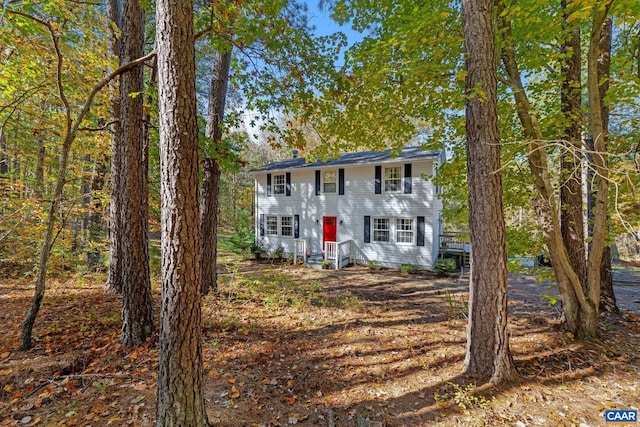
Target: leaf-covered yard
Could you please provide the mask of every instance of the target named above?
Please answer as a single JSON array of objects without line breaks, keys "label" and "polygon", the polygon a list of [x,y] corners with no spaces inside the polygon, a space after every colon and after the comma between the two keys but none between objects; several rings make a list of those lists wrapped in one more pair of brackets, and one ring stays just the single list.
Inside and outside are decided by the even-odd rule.
[{"label": "leaf-covered yard", "polygon": [[[466,278],[436,278],[427,273],[403,274],[396,271],[354,267],[338,271],[226,259],[218,297],[207,297],[204,307],[204,350],[205,394],[210,421],[222,426],[300,426],[537,425],[604,425],[603,410],[637,408],[640,401],[640,318],[638,310],[622,316],[604,316],[599,339],[581,344],[560,331],[557,308],[548,304],[554,288],[522,275],[510,277],[511,294],[510,311],[511,348],[522,378],[499,389],[475,384],[475,378],[461,377],[465,348]],[[132,351],[119,347],[120,297],[103,292],[104,277],[77,275],[52,281],[36,326],[35,348],[28,352],[17,352],[19,324],[32,294],[30,281],[22,278],[0,280],[0,425],[152,426],[155,416],[156,342]],[[630,269],[623,283],[626,305],[640,299],[638,270]],[[159,304],[159,291],[155,282],[155,303]]]}]

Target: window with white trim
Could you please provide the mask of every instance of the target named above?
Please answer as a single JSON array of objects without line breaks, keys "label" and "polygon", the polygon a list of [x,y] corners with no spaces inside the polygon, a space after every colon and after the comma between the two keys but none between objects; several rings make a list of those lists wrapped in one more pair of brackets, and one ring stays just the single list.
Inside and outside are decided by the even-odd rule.
[{"label": "window with white trim", "polygon": [[384,167],[384,192],[400,192],[403,190],[402,185],[402,181],[401,166],[395,167]]},{"label": "window with white trim", "polygon": [[278,233],[278,217],[275,215],[267,215],[266,218],[266,234],[269,235],[277,235]]},{"label": "window with white trim", "polygon": [[290,237],[293,236],[293,217],[291,216],[282,216],[281,219],[281,235]]},{"label": "window with white trim", "polygon": [[337,175],[336,171],[324,171],[323,176],[323,193],[336,193],[337,185]]},{"label": "window with white trim", "polygon": [[373,218],[373,242],[390,242],[390,222],[388,218]]},{"label": "window with white trim", "polygon": [[280,175],[274,175],[274,187],[273,185],[274,194],[285,194],[286,182],[284,173]]},{"label": "window with white trim", "polygon": [[398,218],[396,221],[396,243],[413,243],[414,230],[413,221],[412,219]]}]

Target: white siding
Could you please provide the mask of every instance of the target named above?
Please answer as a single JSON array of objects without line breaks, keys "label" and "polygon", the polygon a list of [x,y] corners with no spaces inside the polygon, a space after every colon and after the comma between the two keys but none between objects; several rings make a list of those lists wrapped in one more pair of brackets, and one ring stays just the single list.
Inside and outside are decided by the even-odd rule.
[{"label": "white siding", "polygon": [[[267,172],[256,173],[256,229],[258,235],[271,250],[281,244],[289,254],[293,251],[293,237],[259,235],[260,215],[292,216],[300,215],[299,230],[301,238],[306,238],[314,252],[322,250],[323,216],[336,216],[338,221],[337,241],[353,240],[360,258],[388,266],[399,266],[403,264],[413,264],[430,269],[437,254],[441,202],[435,198],[435,187],[421,175],[432,176],[435,159],[412,161],[412,190],[410,194],[384,192],[384,179],[382,185],[382,194],[375,194],[375,165],[345,165],[344,196],[337,193],[315,195],[315,171],[331,169],[337,172],[339,168],[327,168],[291,169],[291,196],[273,193],[274,176],[285,172],[272,171],[272,196],[267,196]],[[373,226],[373,218],[389,218],[391,227],[391,242],[373,242],[373,230],[371,230],[371,243],[364,243],[364,217],[369,215]],[[396,243],[396,221],[399,217],[413,219],[413,243]],[[417,246],[418,216],[425,217],[425,246]],[[404,175],[404,162],[391,163],[385,162],[382,166],[382,174],[384,178],[384,167],[400,166]]]}]

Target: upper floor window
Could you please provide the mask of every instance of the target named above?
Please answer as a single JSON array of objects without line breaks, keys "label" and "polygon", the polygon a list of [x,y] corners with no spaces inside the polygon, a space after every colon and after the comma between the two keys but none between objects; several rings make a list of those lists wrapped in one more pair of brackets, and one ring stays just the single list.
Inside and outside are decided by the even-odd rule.
[{"label": "upper floor window", "polygon": [[289,236],[289,237],[293,236],[293,217],[291,216],[282,216],[281,219],[281,235],[284,236]]},{"label": "upper floor window", "polygon": [[323,176],[323,193],[335,193],[337,186],[337,176],[336,171],[324,171]]},{"label": "upper floor window", "polygon": [[390,226],[388,218],[373,218],[373,242],[390,242]]},{"label": "upper floor window", "polygon": [[269,235],[277,235],[278,233],[278,217],[275,215],[267,215],[266,218],[266,234]]},{"label": "upper floor window", "polygon": [[396,243],[412,243],[413,241],[414,228],[413,225],[413,220],[411,219],[398,218],[396,221]]},{"label": "upper floor window", "polygon": [[402,182],[401,167],[397,166],[398,167],[384,167],[384,192],[398,192],[402,191]]},{"label": "upper floor window", "polygon": [[274,175],[274,194],[285,194],[286,184],[285,176],[286,175],[283,174],[279,175]]}]

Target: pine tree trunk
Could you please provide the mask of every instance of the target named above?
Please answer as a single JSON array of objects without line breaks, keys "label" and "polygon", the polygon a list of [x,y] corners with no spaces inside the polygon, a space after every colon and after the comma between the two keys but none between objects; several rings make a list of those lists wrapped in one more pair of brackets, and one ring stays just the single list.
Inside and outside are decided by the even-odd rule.
[{"label": "pine tree trunk", "polygon": [[160,427],[197,427],[207,425],[203,394],[201,337],[201,253],[198,228],[199,208],[197,197],[198,178],[198,130],[196,120],[194,35],[193,22],[193,0],[177,1],[159,0],[156,6],[156,41],[158,72],[160,135],[162,217],[162,299],[157,390],[157,414],[156,425]]},{"label": "pine tree trunk", "polygon": [[[122,193],[121,180],[122,172],[121,167],[122,159],[119,124],[120,112],[120,104],[118,79],[114,79],[109,85],[110,93],[111,114],[114,122],[110,127],[111,135],[110,199],[109,216],[109,226],[110,260],[107,281],[105,287],[108,292],[121,293],[123,288],[122,277],[123,264],[121,243],[123,238],[121,219],[122,205]],[[107,0],[107,17],[112,25],[121,30],[121,12],[118,0]],[[118,36],[114,30],[107,39],[107,49],[110,55],[119,57],[119,43]]]},{"label": "pine tree trunk", "polygon": [[[200,235],[202,250],[202,292],[205,296],[209,291],[217,292],[217,233],[220,168],[218,161],[213,158],[204,158],[203,163],[203,187],[200,211]],[[228,53],[217,53],[213,67],[209,100],[206,136],[217,145],[221,145],[222,133],[221,125],[223,121],[231,58],[231,49]]]},{"label": "pine tree trunk", "polygon": [[[509,349],[509,337],[507,329],[507,275],[505,230],[500,169],[500,145],[497,116],[497,90],[496,57],[493,28],[493,2],[489,0],[464,0],[463,5],[463,14],[467,76],[466,85],[468,94],[466,105],[467,160],[469,194],[469,220],[472,263],[469,298],[469,316],[467,330],[467,348],[465,362],[466,373],[491,378],[493,382],[499,383],[515,376],[516,371]],[[475,92],[477,87],[482,88],[482,95]]]},{"label": "pine tree trunk", "polygon": [[[121,341],[124,346],[141,346],[153,332],[153,320],[147,232],[147,169],[145,165],[143,114],[143,66],[140,65],[121,75],[120,90],[120,141],[127,141],[122,146],[121,171],[122,202],[121,223],[123,235],[122,244],[122,272],[123,320]],[[144,11],[137,0],[125,0],[123,6],[122,35],[120,42],[121,64],[125,64],[133,60],[143,56],[144,38]]]},{"label": "pine tree trunk", "polygon": [[[101,198],[95,196],[103,190],[107,171],[107,156],[101,155],[99,160],[94,160],[91,183],[91,190],[92,204],[87,216],[87,230],[89,242],[98,242],[103,236],[102,205]],[[100,248],[96,245],[86,250],[86,255],[85,262],[88,268],[92,270],[100,270],[102,265]]]}]

